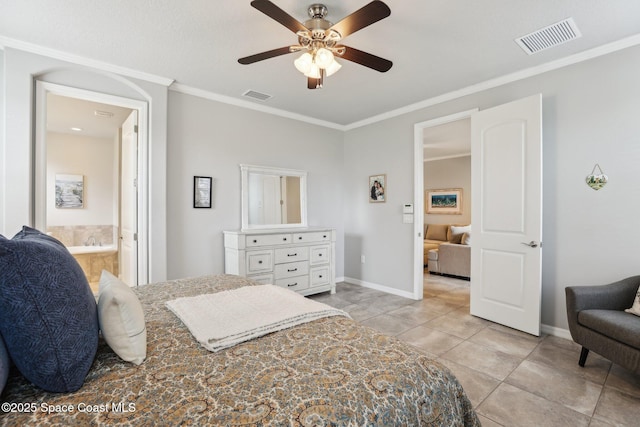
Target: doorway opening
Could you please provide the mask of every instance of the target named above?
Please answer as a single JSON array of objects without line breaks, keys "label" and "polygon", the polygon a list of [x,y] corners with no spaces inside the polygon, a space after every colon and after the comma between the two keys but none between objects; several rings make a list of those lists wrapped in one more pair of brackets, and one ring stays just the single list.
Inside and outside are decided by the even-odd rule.
[{"label": "doorway opening", "polygon": [[[147,193],[147,102],[38,81],[36,85],[36,107],[34,161],[34,215],[36,227],[63,242],[81,265],[93,290],[97,291],[101,270],[106,270],[119,277],[130,286],[147,283],[148,274]],[[73,203],[66,203],[68,196],[73,193]],[[70,185],[67,178],[73,178]]]},{"label": "doorway opening", "polygon": [[[418,124],[414,128],[415,152],[415,206],[424,206],[423,185],[420,179],[423,173],[424,129],[461,119],[471,117],[471,178],[473,185],[471,217],[474,225],[470,264],[470,314],[538,336],[540,329],[541,282],[542,192],[542,95],[537,94],[479,111],[465,112]],[[417,299],[421,299],[422,277],[422,247],[424,214],[421,208],[415,218],[414,253],[414,292]]]},{"label": "doorway opening", "polygon": [[[414,299],[423,299],[424,268],[426,255],[424,242],[425,234],[425,202],[426,198],[425,189],[425,171],[429,166],[430,161],[441,161],[468,158],[470,159],[470,132],[468,124],[472,115],[478,109],[475,109],[415,124],[414,129],[414,245]],[[431,215],[437,223],[455,222],[457,224],[464,222],[459,215]],[[462,197],[470,199],[470,186],[468,191],[462,191]],[[469,209],[465,216],[471,224],[471,214]],[[430,184],[430,189],[435,189]],[[458,201],[464,203],[464,200]]]}]

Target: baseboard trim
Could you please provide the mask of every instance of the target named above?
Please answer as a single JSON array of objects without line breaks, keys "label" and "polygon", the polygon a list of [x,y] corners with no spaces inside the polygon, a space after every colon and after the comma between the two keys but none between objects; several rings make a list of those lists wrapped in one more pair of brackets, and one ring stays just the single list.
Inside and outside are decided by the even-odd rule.
[{"label": "baseboard trim", "polygon": [[349,277],[344,277],[342,281],[349,283],[376,290],[410,299],[415,300],[413,292],[409,291],[404,291],[382,285],[353,278]]},{"label": "baseboard trim", "polygon": [[572,338],[569,330],[548,325],[542,324],[541,325],[541,332],[550,335],[566,339],[572,341]]}]

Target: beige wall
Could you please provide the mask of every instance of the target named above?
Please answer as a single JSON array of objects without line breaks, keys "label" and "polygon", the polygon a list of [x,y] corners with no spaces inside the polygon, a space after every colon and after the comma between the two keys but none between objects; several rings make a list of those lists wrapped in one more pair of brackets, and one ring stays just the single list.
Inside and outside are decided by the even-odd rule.
[{"label": "beige wall", "polygon": [[[462,189],[462,195],[461,214],[457,215],[429,214],[425,213],[424,220],[425,224],[471,224],[471,160],[470,156],[430,161],[424,162],[424,187],[425,191],[431,189],[449,189],[458,188]],[[427,199],[425,194],[425,205]]]}]

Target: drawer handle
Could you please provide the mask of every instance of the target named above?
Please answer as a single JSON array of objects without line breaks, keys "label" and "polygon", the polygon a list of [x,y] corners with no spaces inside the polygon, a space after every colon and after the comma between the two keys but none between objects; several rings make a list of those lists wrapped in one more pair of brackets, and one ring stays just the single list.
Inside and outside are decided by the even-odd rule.
[{"label": "drawer handle", "polygon": [[304,238],[301,236],[299,236],[298,239],[301,240]]},{"label": "drawer handle", "polygon": [[257,243],[257,240],[255,239],[254,238],[253,243]]},{"label": "drawer handle", "polygon": [[324,237],[326,240],[327,236],[328,235],[323,235],[323,239]]},{"label": "drawer handle", "polygon": [[297,256],[297,253],[293,253],[295,254],[287,254],[288,257]]},{"label": "drawer handle", "polygon": [[286,271],[290,272],[294,272],[298,270],[299,269],[295,268],[293,269],[289,269]]},{"label": "drawer handle", "polygon": [[319,274],[319,278],[322,278],[324,276],[320,275]]},{"label": "drawer handle", "polygon": [[318,256],[321,257],[324,255],[321,253],[319,253]]},{"label": "drawer handle", "polygon": [[284,236],[283,241],[287,241],[287,238],[285,237]]},{"label": "drawer handle", "polygon": [[264,261],[260,260],[259,259],[258,264],[262,264],[263,262]]},{"label": "drawer handle", "polygon": [[286,285],[289,287],[293,287],[298,285],[297,282],[295,283]]}]

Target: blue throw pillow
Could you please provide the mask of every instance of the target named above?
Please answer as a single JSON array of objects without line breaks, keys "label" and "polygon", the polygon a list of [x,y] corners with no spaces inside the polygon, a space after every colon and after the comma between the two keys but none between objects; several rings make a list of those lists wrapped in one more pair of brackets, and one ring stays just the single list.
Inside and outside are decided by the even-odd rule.
[{"label": "blue throw pillow", "polygon": [[72,392],[81,387],[96,355],[99,333],[96,302],[83,271],[75,259],[59,241],[27,226],[10,240],[0,236],[0,330],[13,363],[28,380],[45,390],[53,392]]},{"label": "blue throw pillow", "polygon": [[0,336],[0,396],[8,379],[10,367],[10,359],[5,346],[2,336]]}]

